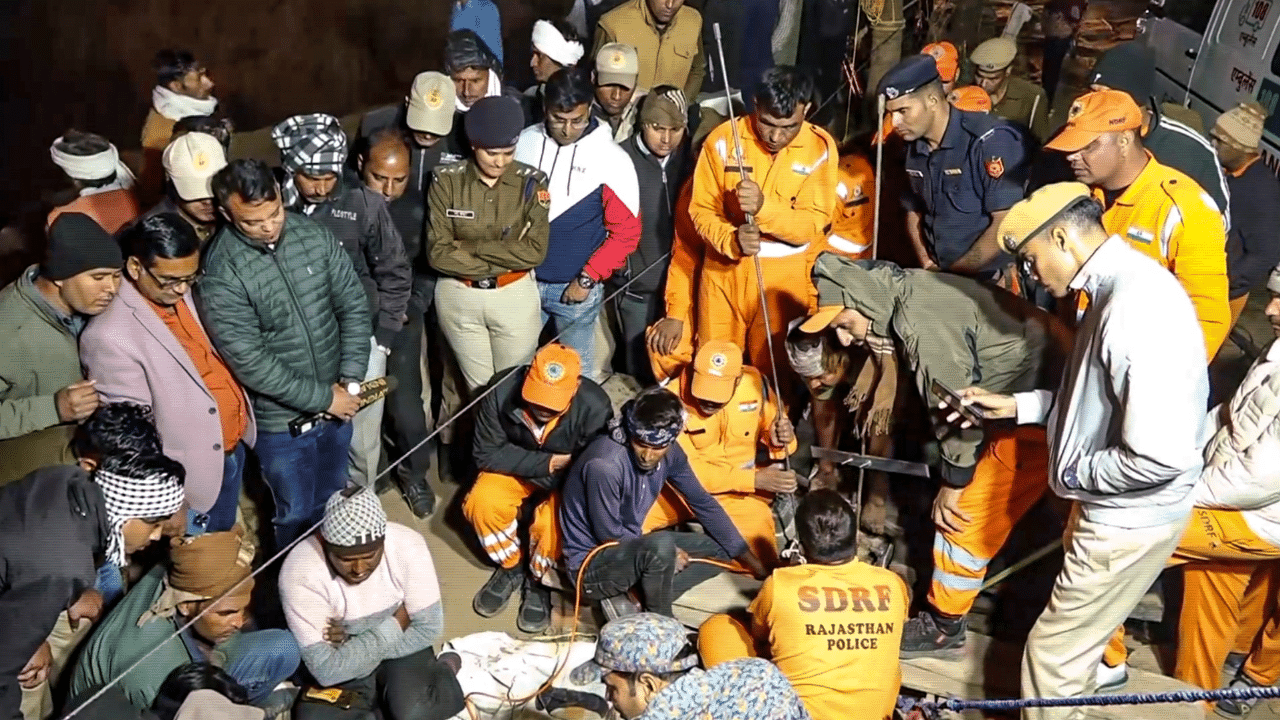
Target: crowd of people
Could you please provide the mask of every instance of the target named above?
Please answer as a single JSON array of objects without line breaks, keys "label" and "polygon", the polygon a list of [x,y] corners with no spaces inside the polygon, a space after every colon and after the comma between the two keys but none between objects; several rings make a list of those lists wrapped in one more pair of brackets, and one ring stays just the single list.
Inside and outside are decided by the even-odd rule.
[{"label": "crowd of people", "polygon": [[[1206,124],[1185,108],[1156,101],[1150,50],[1125,42],[1099,58],[1084,94],[1068,98],[1015,75],[1016,42],[993,37],[963,59],[951,43],[935,42],[897,64],[873,88],[885,112],[840,141],[814,119],[831,73],[772,61],[770,37],[786,21],[770,3],[752,3],[735,24],[717,1],[699,11],[679,0],[609,0],[533,24],[530,89],[504,84],[501,18],[491,0],[456,0],[441,71],[419,73],[403,101],[343,120],[321,112],[291,116],[269,129],[279,162],[240,154],[205,66],[188,51],[160,51],[140,166],[130,167],[105,137],[70,129],[49,149],[77,196],[48,214],[44,255],[0,295],[0,558],[0,717],[101,717],[443,720],[467,712],[458,654],[436,651],[447,637],[440,575],[422,533],[388,520],[383,504],[394,486],[417,518],[439,512],[433,480],[459,484],[460,509],[493,572],[472,599],[475,614],[494,618],[518,597],[517,629],[535,635],[553,626],[556,592],[604,614],[594,660],[572,672],[574,683],[603,682],[610,706],[625,719],[895,717],[901,660],[964,647],[970,614],[990,566],[1030,510],[1050,495],[1065,501],[1062,568],[1026,642],[1020,679],[1024,697],[1072,697],[1126,685],[1125,620],[1167,567],[1184,568],[1174,677],[1202,688],[1267,686],[1280,680],[1280,572],[1280,358],[1270,345],[1237,387],[1210,387],[1208,369],[1253,293],[1265,284],[1267,316],[1280,337],[1280,183],[1260,157],[1265,110],[1243,103]],[[810,446],[926,462],[936,483],[932,575],[921,598],[859,540],[892,526],[894,478],[873,463],[868,487]],[[678,598],[726,570],[763,581],[749,609],[714,615],[694,634],[673,618]],[[261,483],[270,522],[245,522],[244,486]],[[1079,27],[1081,2],[1049,4],[1044,22]],[[605,388],[630,376],[640,390],[618,407]],[[1082,718],[1081,708],[1033,708],[1027,719]],[[1242,718],[1256,701],[1228,700],[1217,713]],[[729,26],[729,67],[711,17]]]}]

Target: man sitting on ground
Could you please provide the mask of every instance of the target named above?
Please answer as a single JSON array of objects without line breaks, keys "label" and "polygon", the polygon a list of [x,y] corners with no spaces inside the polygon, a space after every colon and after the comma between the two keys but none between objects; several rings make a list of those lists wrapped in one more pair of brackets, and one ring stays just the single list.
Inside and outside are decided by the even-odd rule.
[{"label": "man sitting on ground", "polygon": [[[776,394],[772,393],[757,369],[743,366],[741,348],[728,341],[709,341],[697,351],[692,365],[668,387],[680,397],[686,412],[686,424],[678,441],[700,483],[720,504],[747,541],[753,553],[769,566],[777,562],[776,532],[771,502],[775,494],[796,491],[796,473],[780,466],[780,461],[796,450],[795,432],[785,414],[780,414]],[[644,522],[645,532],[670,527],[694,518],[692,512],[672,489],[666,487]],[[772,461],[759,466],[756,456],[762,450]]]},{"label": "man sitting on ground", "polygon": [[[574,350],[554,342],[539,350],[531,365],[511,370],[500,370],[491,381],[496,391],[485,394],[477,416],[474,452],[480,472],[463,505],[463,512],[475,529],[489,557],[499,566],[474,598],[473,609],[485,618],[500,614],[517,586],[524,581],[524,593],[517,622],[521,631],[539,633],[551,621],[549,592],[524,572],[518,526],[521,507],[528,497],[558,490],[572,459],[605,429],[613,414],[609,397],[599,385],[581,375],[580,359]],[[553,521],[543,531],[555,532]]]},{"label": "man sitting on ground", "polygon": [[708,669],[745,656],[771,659],[789,679],[815,720],[843,720],[855,706],[870,720],[891,719],[901,679],[898,648],[910,604],[906,584],[893,572],[857,561],[857,519],[851,505],[833,490],[815,490],[806,495],[796,511],[796,527],[807,563],[777,569],[763,584],[749,610],[750,624],[725,614],[712,615],[701,627],[697,646]]},{"label": "man sitting on ground", "polygon": [[[191,662],[214,662],[248,691],[249,703],[263,707],[274,689],[293,674],[299,663],[299,645],[287,630],[273,629],[250,631],[245,628],[254,581],[250,576],[254,550],[239,527],[232,531],[175,539],[171,542],[168,567],[156,566],[135,585],[89,640],[77,664],[72,687],[73,697],[120,677],[118,685],[137,709],[150,709],[163,682],[173,670]],[[175,635],[195,617],[194,625]],[[141,665],[125,673],[141,658]],[[291,702],[292,694],[282,699]]]},{"label": "man sitting on ground", "polygon": [[333,494],[326,504],[321,532],[308,537],[290,552],[280,573],[280,594],[289,628],[298,639],[306,668],[319,686],[337,688],[355,695],[349,708],[305,697],[293,711],[297,720],[373,720],[377,703],[388,720],[445,720],[464,709],[463,692],[451,667],[437,659],[432,646],[442,638],[444,618],[438,579],[424,537],[412,529],[389,521],[373,489],[352,487]]},{"label": "man sitting on ground", "polygon": [[[585,599],[600,603],[610,619],[642,609],[630,594],[634,586],[640,585],[644,609],[671,617],[673,600],[720,571],[709,563],[691,563],[691,558],[735,559],[761,579],[767,573],[719,503],[699,484],[683,448],[676,442],[685,425],[685,411],[678,397],[664,388],[650,388],[624,406],[622,421],[611,422],[609,434],[596,439],[576,460],[560,494],[538,510],[551,506],[556,512],[563,541],[563,561]],[[664,486],[670,483],[708,534],[678,531],[643,533],[643,525]],[[594,554],[589,564],[585,561],[596,547],[605,544],[610,545]],[[532,538],[537,555],[544,539]],[[561,558],[559,551],[541,552],[546,557]]]},{"label": "man sitting on ground", "polygon": [[801,700],[780,670],[770,662],[756,658],[746,658],[722,663],[708,670],[698,668],[698,653],[684,626],[674,619],[651,613],[643,613],[608,622],[601,630],[594,658],[573,671],[572,678],[578,685],[602,677],[612,707],[626,720],[642,717],[648,720],[808,720],[810,716]]}]

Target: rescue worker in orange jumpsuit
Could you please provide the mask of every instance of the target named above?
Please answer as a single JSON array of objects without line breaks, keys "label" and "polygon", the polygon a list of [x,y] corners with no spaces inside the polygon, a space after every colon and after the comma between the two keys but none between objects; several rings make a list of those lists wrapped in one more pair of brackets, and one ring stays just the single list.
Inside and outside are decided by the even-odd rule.
[{"label": "rescue worker in orange jumpsuit", "polygon": [[[692,364],[667,387],[680,398],[689,415],[678,439],[699,482],[722,506],[757,557],[769,567],[777,562],[776,532],[771,503],[774,494],[796,491],[796,474],[773,463],[757,467],[757,450],[763,448],[773,461],[780,461],[796,449],[794,430],[786,416],[778,413],[778,404],[758,370],[742,365],[742,349],[728,341],[710,341],[701,345]],[[666,528],[693,519],[693,513],[674,490],[665,488],[644,521],[644,533]]]},{"label": "rescue worker in orange jumpsuit", "polygon": [[[775,356],[782,357],[787,322],[807,311],[808,291],[804,278],[815,254],[825,249],[826,229],[830,222],[838,175],[839,151],[830,134],[804,119],[814,100],[814,82],[797,69],[781,65],[766,72],[757,90],[754,114],[735,121],[745,167],[738,166],[732,125],[723,123],[708,135],[696,166],[690,216],[705,245],[697,308],[698,341],[725,340],[745,348],[748,363],[769,377],[772,372],[770,342]],[[759,260],[767,305],[762,308],[755,261]],[[767,312],[773,337],[766,337],[764,316]]]},{"label": "rescue worker in orange jumpsuit", "polygon": [[691,220],[689,210],[693,192],[693,180],[689,179],[683,186],[674,209],[674,232],[664,291],[665,316],[646,330],[646,344],[654,376],[660,382],[678,375],[685,366],[692,362],[695,319],[694,301],[697,296],[703,257],[703,244]]},{"label": "rescue worker in orange jumpsuit", "polygon": [[1131,246],[1154,259],[1174,274],[1191,299],[1204,334],[1207,356],[1213,359],[1231,328],[1226,261],[1226,227],[1215,202],[1189,176],[1156,161],[1140,140],[1144,114],[1131,96],[1121,91],[1105,90],[1086,94],[1072,103],[1066,127],[1044,147],[1065,153],[1077,179],[1090,187],[1105,209],[1102,221],[1107,232],[1125,238]]},{"label": "rescue worker in orange jumpsuit", "polygon": [[910,604],[906,584],[893,572],[856,560],[856,516],[850,504],[834,490],[809,491],[796,511],[796,526],[806,563],[774,570],[749,608],[750,619],[746,621],[724,614],[711,615],[700,628],[698,642],[700,655],[707,669],[742,656],[770,658],[790,681],[814,720],[842,720],[854,716],[871,720],[889,720],[893,715],[901,680],[898,647]]},{"label": "rescue worker in orange jumpsuit", "polygon": [[[550,622],[550,599],[548,589],[533,581],[540,569],[531,567],[533,578],[524,571],[519,530],[522,505],[533,496],[542,497],[558,488],[574,457],[605,429],[613,414],[610,398],[600,386],[581,374],[581,360],[574,349],[554,342],[538,350],[531,365],[500,371],[481,392],[486,393],[477,411],[474,452],[480,471],[463,504],[463,512],[497,569],[473,599],[473,609],[485,618],[499,614],[523,580],[524,591],[517,623],[524,632],[540,632]],[[553,517],[538,517],[534,519],[551,525],[529,534],[555,534]],[[486,388],[497,385],[491,393]]]},{"label": "rescue worker in orange jumpsuit", "polygon": [[827,238],[827,250],[839,253],[851,259],[871,259],[873,246],[875,177],[872,165],[862,154],[854,152],[841,156],[838,168],[838,179],[835,191],[835,206],[831,219],[831,226]]}]

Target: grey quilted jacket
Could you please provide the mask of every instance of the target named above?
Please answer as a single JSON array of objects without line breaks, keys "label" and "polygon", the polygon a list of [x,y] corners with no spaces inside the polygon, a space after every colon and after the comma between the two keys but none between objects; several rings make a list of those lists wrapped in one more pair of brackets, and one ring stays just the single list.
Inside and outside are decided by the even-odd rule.
[{"label": "grey quilted jacket", "polygon": [[273,250],[247,238],[229,224],[217,233],[205,257],[205,277],[197,288],[197,302],[207,331],[238,380],[249,390],[261,432],[287,432],[289,421],[301,414],[325,411],[332,402],[331,385],[340,379],[364,379],[370,350],[369,330],[371,326],[367,298],[348,255],[326,229],[308,218],[288,211],[281,235]]}]

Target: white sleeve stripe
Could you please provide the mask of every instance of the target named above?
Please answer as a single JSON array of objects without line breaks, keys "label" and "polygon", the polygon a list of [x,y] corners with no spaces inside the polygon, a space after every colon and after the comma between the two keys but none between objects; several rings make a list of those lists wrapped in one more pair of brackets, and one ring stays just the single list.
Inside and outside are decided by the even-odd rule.
[{"label": "white sleeve stripe", "polygon": [[1171,239],[1174,232],[1181,224],[1182,218],[1180,210],[1176,204],[1171,204],[1169,212],[1162,227],[1160,235],[1161,254],[1167,261],[1171,260],[1170,255],[1170,249]]}]

